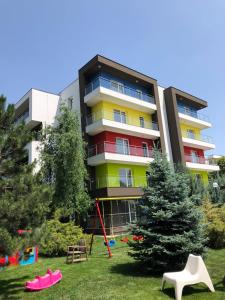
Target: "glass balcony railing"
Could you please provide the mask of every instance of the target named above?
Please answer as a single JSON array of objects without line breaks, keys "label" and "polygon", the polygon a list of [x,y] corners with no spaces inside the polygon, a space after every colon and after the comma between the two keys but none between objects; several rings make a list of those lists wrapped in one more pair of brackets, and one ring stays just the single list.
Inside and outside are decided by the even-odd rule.
[{"label": "glass balcony railing", "polygon": [[211,165],[216,165],[216,163],[212,160],[206,159],[206,158],[202,156],[192,155],[185,155],[185,161],[188,162],[200,164]]},{"label": "glass balcony railing", "polygon": [[213,138],[209,136],[200,134],[187,131],[183,130],[182,133],[182,137],[196,140],[204,142],[213,144]]},{"label": "glass balcony railing", "polygon": [[88,157],[92,157],[106,152],[108,153],[112,153],[124,155],[135,156],[152,158],[153,156],[153,151],[150,147],[149,149],[145,143],[146,147],[141,147],[129,145],[125,146],[118,143],[108,142],[103,142],[105,143],[98,144],[91,146],[88,150]]},{"label": "glass balcony railing", "polygon": [[113,187],[130,188],[135,187],[139,188],[146,187],[147,185],[147,179],[145,176],[131,177],[108,176],[107,176],[103,177],[97,177],[96,180],[90,183],[91,185],[90,187],[93,191],[93,189],[97,189],[109,187]]},{"label": "glass balcony railing", "polygon": [[86,124],[89,125],[94,123],[98,121],[99,120],[104,119],[116,122],[134,126],[144,128],[158,131],[159,130],[158,125],[157,123],[141,119],[141,121],[137,118],[132,118],[124,114],[119,118],[118,119],[118,115],[115,119],[114,114],[112,111],[103,110],[105,111],[98,111],[91,114],[87,116],[86,120]]},{"label": "glass balcony railing", "polygon": [[210,121],[209,117],[196,111],[191,110],[189,107],[178,105],[178,111],[183,114],[188,115],[194,118],[196,118],[203,121],[210,122]]},{"label": "glass balcony railing", "polygon": [[149,94],[145,93],[140,90],[131,88],[121,83],[114,80],[110,80],[106,78],[99,76],[85,87],[85,95],[87,95],[97,88],[99,87],[103,87],[117,92],[120,93],[130,96],[149,103],[155,104],[155,100],[153,96]]},{"label": "glass balcony railing", "polygon": [[15,121],[15,125],[16,123],[17,125],[25,121],[29,116],[29,110],[26,111],[19,116]]}]

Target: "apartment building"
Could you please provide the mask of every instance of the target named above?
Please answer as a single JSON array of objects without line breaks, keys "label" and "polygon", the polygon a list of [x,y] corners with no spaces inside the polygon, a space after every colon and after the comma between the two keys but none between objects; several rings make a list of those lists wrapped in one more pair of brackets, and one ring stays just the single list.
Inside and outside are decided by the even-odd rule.
[{"label": "apartment building", "polygon": [[[31,130],[38,130],[46,125],[53,125],[61,102],[66,102],[71,109],[79,112],[83,137],[87,143],[87,166],[90,177],[88,184],[92,197],[101,199],[101,208],[107,233],[111,234],[123,231],[127,224],[136,219],[136,203],[143,193],[143,189],[147,184],[147,173],[149,164],[153,159],[153,146],[160,148],[162,152],[166,154],[169,161],[184,165],[207,184],[209,172],[219,170],[218,166],[205,157],[205,151],[216,148],[212,139],[202,134],[203,130],[212,126],[208,118],[199,112],[207,107],[207,102],[191,95],[174,87],[164,88],[158,85],[157,80],[99,55],[97,55],[81,68],[78,73],[78,78],[57,95],[32,89],[16,104],[16,122],[24,119]],[[29,151],[29,163],[38,158],[37,141],[33,141],[28,147]],[[90,216],[88,227],[98,229],[99,225],[94,212]]]}]

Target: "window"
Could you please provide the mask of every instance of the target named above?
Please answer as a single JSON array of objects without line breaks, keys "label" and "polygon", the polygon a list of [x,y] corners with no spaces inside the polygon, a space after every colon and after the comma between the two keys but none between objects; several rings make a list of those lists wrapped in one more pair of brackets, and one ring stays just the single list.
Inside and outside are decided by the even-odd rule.
[{"label": "window", "polygon": [[190,115],[191,112],[189,107],[185,106],[182,108],[184,109],[184,113],[188,115]]},{"label": "window", "polygon": [[149,156],[148,153],[148,147],[147,143],[142,143],[143,155],[144,157],[148,157]]},{"label": "window", "polygon": [[198,163],[199,162],[198,155],[197,151],[192,150],[191,153],[191,161],[194,163]]},{"label": "window", "polygon": [[69,97],[67,101],[68,103],[68,107],[71,111],[73,107],[73,97]]},{"label": "window", "polygon": [[144,128],[145,126],[144,117],[139,117],[140,123],[140,127]]},{"label": "window", "polygon": [[193,139],[195,139],[195,134],[194,130],[190,129],[187,129],[187,137]]},{"label": "window", "polygon": [[142,99],[143,98],[142,95],[143,94],[141,90],[136,90],[137,98]]},{"label": "window", "polygon": [[123,84],[116,81],[111,80],[110,83],[111,89],[118,92],[123,93],[124,93],[124,86]]},{"label": "window", "polygon": [[118,110],[114,110],[114,121],[122,123],[126,123],[126,113],[124,112],[122,112]]},{"label": "window", "polygon": [[116,139],[116,153],[122,154],[129,155],[129,141],[127,139],[117,138]]},{"label": "window", "polygon": [[132,187],[133,185],[132,173],[130,169],[120,169],[119,171],[120,187]]}]

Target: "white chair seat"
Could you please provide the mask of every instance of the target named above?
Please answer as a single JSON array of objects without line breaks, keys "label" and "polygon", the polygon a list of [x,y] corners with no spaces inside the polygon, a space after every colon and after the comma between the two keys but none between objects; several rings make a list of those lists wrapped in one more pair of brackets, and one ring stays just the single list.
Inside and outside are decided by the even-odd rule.
[{"label": "white chair seat", "polygon": [[188,260],[185,267],[183,271],[177,272],[164,273],[163,275],[162,282],[162,289],[164,288],[165,282],[171,283],[175,286],[175,290],[176,300],[181,300],[183,287],[187,285],[190,285],[200,283],[205,283],[213,293],[215,291],[211,280],[206,267],[203,260],[201,256],[195,256],[191,254],[190,254],[188,258]]}]

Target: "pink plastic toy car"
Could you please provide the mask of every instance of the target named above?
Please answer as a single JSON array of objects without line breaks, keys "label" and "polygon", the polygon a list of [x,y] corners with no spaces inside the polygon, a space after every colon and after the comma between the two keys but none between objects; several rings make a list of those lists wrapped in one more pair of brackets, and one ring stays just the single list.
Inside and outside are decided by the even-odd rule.
[{"label": "pink plastic toy car", "polygon": [[57,271],[53,272],[49,269],[48,268],[46,275],[42,276],[36,276],[34,280],[32,281],[27,281],[25,285],[25,288],[30,291],[36,291],[48,288],[54,285],[62,279],[62,272],[61,274],[60,270],[55,270]]}]

